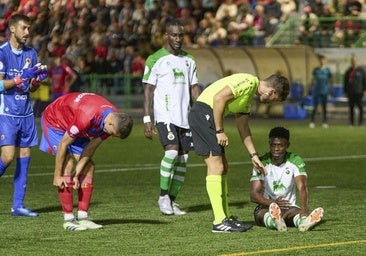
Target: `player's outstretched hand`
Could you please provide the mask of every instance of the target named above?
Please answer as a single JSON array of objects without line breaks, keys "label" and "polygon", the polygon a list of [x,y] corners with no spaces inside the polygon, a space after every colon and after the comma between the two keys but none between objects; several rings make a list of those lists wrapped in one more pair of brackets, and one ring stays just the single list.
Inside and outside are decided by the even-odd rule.
[{"label": "player's outstretched hand", "polygon": [[263,174],[263,175],[267,175],[267,171],[263,164],[262,163],[257,155],[252,157],[252,162],[254,166],[255,170],[257,170],[257,172]]}]

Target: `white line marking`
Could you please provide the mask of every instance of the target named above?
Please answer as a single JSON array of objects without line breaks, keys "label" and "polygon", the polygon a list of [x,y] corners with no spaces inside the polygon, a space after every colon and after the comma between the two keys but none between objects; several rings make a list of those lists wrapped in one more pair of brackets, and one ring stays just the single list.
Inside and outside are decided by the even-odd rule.
[{"label": "white line marking", "polygon": [[[117,168],[124,164],[106,164],[104,165],[97,165],[97,168],[102,168],[95,171],[97,174],[100,173],[124,172],[130,171],[143,170],[159,170],[159,166],[156,164],[143,164],[125,165],[125,167]],[[366,158],[366,155],[352,155],[348,156],[332,156],[328,157],[306,158],[302,158],[306,162],[314,162],[323,161],[340,160],[361,159]],[[53,168],[55,167],[49,165],[45,166],[37,166],[31,165],[29,170],[40,169],[48,169],[51,171],[48,173],[33,173],[30,170],[29,177],[49,176],[53,175]],[[231,162],[228,164],[232,166],[252,164],[252,162],[247,161],[245,162]],[[199,164],[188,164],[188,168],[197,167],[203,167],[205,166],[204,162]],[[13,178],[13,175],[4,175],[0,178]]]},{"label": "white line marking", "polygon": [[321,244],[305,246],[300,246],[285,248],[272,249],[256,251],[238,253],[226,254],[219,255],[222,256],[241,256],[252,255],[256,255],[261,254],[259,255],[274,253],[282,252],[295,251],[307,249],[320,248],[338,246],[346,245],[350,245],[366,243],[366,240],[357,240],[353,241],[349,241],[337,242],[333,243]]},{"label": "white line marking", "polygon": [[314,188],[323,189],[333,189],[337,187],[335,186],[317,186]]}]

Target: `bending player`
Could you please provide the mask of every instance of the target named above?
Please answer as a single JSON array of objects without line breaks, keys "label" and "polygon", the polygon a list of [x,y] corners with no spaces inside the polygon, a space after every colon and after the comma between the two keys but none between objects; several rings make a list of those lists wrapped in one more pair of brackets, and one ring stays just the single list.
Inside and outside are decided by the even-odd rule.
[{"label": "bending player", "polygon": [[[88,211],[93,189],[93,180],[95,167],[92,157],[94,153],[104,140],[111,136],[118,137],[124,139],[128,137],[131,131],[133,124],[131,117],[124,113],[118,113],[117,108],[101,96],[91,93],[70,93],[58,98],[47,107],[43,113],[41,122],[42,128],[42,136],[40,146],[40,150],[55,155],[54,185],[58,188],[58,192],[64,215],[63,229],[74,230],[97,229],[103,227],[89,220]],[[78,191],[78,205],[77,220],[73,215],[73,188]],[[73,174],[74,160],[76,160],[75,172]]]}]

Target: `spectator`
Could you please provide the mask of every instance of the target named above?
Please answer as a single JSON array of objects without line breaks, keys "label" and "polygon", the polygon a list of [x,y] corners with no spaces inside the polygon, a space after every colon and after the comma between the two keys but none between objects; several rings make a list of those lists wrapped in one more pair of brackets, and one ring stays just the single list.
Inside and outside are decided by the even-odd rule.
[{"label": "spectator", "polygon": [[345,3],[343,12],[343,16],[359,16],[362,11],[362,4],[357,0],[346,0]]},{"label": "spectator", "polygon": [[318,17],[313,13],[311,8],[310,6],[306,6],[303,11],[304,11],[303,15],[301,17],[302,23],[299,28],[300,33],[299,38],[299,42],[302,44],[313,46],[314,35],[315,33],[319,28],[319,24]]},{"label": "spectator", "polygon": [[313,76],[311,86],[312,95],[314,107],[311,114],[309,127],[314,129],[315,125],[315,115],[317,114],[318,106],[320,103],[322,107],[322,128],[328,128],[327,118],[327,114],[328,96],[330,91],[333,86],[333,77],[331,72],[329,68],[325,64],[325,56],[320,55],[318,56],[319,60],[320,66],[315,68],[312,73]]},{"label": "spectator", "polygon": [[253,24],[254,34],[253,45],[256,46],[263,46],[266,44],[265,35],[266,35],[265,28],[265,22],[264,9],[263,5],[259,4],[255,6],[254,11],[254,17]]},{"label": "spectator", "polygon": [[310,6],[314,14],[315,14],[319,17],[323,15],[323,12],[325,4],[324,4],[322,0],[314,0],[314,1]]},{"label": "spectator", "polygon": [[207,19],[205,18],[201,20],[198,26],[197,30],[195,34],[194,42],[200,47],[204,47],[208,46],[208,36],[210,35],[212,28],[210,21]]},{"label": "spectator", "polygon": [[333,35],[334,31],[334,19],[333,21],[334,16],[330,9],[328,5],[324,5],[322,14],[319,17],[319,27],[320,39],[320,43],[319,47],[331,47],[331,39]]},{"label": "spectator", "polygon": [[332,39],[337,42],[342,46],[351,47],[354,42],[359,38],[361,34],[362,24],[362,18],[360,18],[361,11],[363,6],[356,0],[348,0],[344,8],[344,15],[350,17],[350,19],[341,20],[337,20],[334,25],[335,29],[335,35]]},{"label": "spectator", "polygon": [[204,17],[204,13],[203,9],[202,2],[201,0],[192,0],[191,3],[191,15],[195,20],[197,25]]},{"label": "spectator", "polygon": [[229,27],[230,28],[237,30],[238,35],[240,43],[238,44],[242,45],[253,46],[254,32],[253,26],[254,16],[249,12],[248,7],[244,6],[243,6],[239,9],[239,13],[235,21],[230,22]]},{"label": "spectator", "polygon": [[222,22],[218,20],[216,20],[214,24],[213,28],[208,36],[208,41],[209,45],[214,46],[214,47],[226,45],[227,39],[227,31],[223,26]]},{"label": "spectator", "polygon": [[221,1],[213,0],[202,0],[202,4],[203,10],[204,13],[208,11],[211,12],[216,12],[219,6]]},{"label": "spectator", "polygon": [[238,14],[238,8],[234,0],[225,0],[218,8],[216,12],[215,19],[219,21],[221,21],[223,27],[226,28],[227,28],[229,23],[234,20]]},{"label": "spectator", "polygon": [[354,117],[355,109],[353,108],[357,107],[358,113],[358,125],[361,126],[363,125],[363,103],[362,99],[366,88],[366,75],[364,70],[358,65],[357,61],[356,56],[351,56],[351,65],[346,71],[344,77],[344,91],[348,99],[349,112],[350,126],[354,126],[355,122]]},{"label": "spectator", "polygon": [[281,6],[282,15],[281,16],[281,23],[282,23],[286,22],[288,18],[296,15],[296,4],[294,0],[277,0],[280,2]]},{"label": "spectator", "polygon": [[51,100],[53,101],[59,97],[68,93],[71,85],[77,80],[77,75],[71,68],[68,64],[68,59],[65,57],[55,56],[53,60],[53,63],[49,69],[49,77],[51,80]]},{"label": "spectator", "polygon": [[133,6],[133,4],[131,0],[126,0],[124,1],[123,2],[122,7],[120,11],[118,16],[118,20],[120,27],[122,27],[127,23],[132,20]]},{"label": "spectator", "polygon": [[281,5],[277,0],[268,0],[268,1],[264,6],[264,16],[266,17],[265,22],[266,34],[267,40],[272,37],[279,27],[280,26],[282,14]]},{"label": "spectator", "polygon": [[137,0],[136,2],[135,0],[135,5],[131,16],[132,24],[133,28],[132,28],[134,33],[138,33],[137,32],[141,24],[146,23],[147,23],[144,6],[144,1],[142,0]]},{"label": "spectator", "polygon": [[[158,0],[154,0],[152,5],[151,9],[149,9],[147,13],[147,17],[146,17],[149,23],[156,19],[159,20],[161,15],[161,9],[160,2]],[[146,8],[146,4],[148,1],[145,2],[145,6]]]},{"label": "spectator", "polygon": [[140,94],[144,91],[143,90],[142,77],[144,73],[145,63],[146,59],[142,56],[142,54],[137,52],[134,56],[134,57],[131,64],[132,86],[132,89],[133,93]]}]

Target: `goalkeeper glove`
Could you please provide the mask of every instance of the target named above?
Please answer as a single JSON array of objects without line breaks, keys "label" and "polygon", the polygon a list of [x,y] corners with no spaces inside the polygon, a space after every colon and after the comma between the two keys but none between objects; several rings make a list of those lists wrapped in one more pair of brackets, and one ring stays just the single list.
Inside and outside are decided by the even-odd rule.
[{"label": "goalkeeper glove", "polygon": [[36,87],[38,87],[40,84],[40,82],[48,78],[48,74],[47,67],[46,65],[42,65],[41,68],[41,72],[37,77],[32,79],[31,82],[32,85]]},{"label": "goalkeeper glove", "polygon": [[42,70],[39,65],[36,65],[30,68],[23,69],[23,70],[22,74],[15,77],[14,78],[13,80],[16,85],[17,86],[30,79],[35,78],[42,72]]}]

